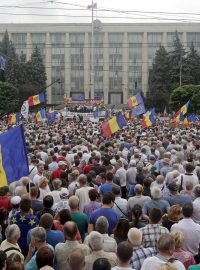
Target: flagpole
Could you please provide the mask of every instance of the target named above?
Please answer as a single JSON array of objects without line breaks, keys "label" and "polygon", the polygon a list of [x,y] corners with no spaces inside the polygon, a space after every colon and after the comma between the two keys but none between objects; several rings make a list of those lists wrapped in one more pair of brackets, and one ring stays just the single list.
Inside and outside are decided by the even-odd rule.
[{"label": "flagpole", "polygon": [[93,25],[94,19],[94,4],[93,0],[92,1],[92,23],[91,28],[92,26],[91,31],[91,50],[92,48],[91,53],[91,99],[94,99],[94,29]]}]

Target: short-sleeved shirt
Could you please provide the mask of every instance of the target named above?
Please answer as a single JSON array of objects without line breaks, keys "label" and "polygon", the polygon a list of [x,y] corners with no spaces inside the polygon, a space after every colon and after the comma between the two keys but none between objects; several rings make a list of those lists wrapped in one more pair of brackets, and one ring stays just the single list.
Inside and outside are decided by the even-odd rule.
[{"label": "short-sleeved shirt", "polygon": [[149,215],[150,211],[154,208],[159,208],[162,212],[162,214],[168,213],[167,212],[170,207],[169,203],[168,202],[168,201],[160,199],[154,199],[149,201],[148,201],[144,203],[143,208],[143,213],[147,215]]},{"label": "short-sleeved shirt", "polygon": [[113,233],[113,230],[118,222],[120,218],[120,216],[116,211],[111,208],[106,208],[102,207],[100,208],[95,210],[90,216],[90,218],[89,223],[94,225],[95,227],[96,220],[101,216],[105,216],[107,219],[109,224],[108,233],[109,235]]},{"label": "short-sleeved shirt", "polygon": [[73,222],[74,221],[76,223],[80,233],[82,240],[84,240],[85,236],[86,231],[87,233],[88,223],[88,218],[86,214],[79,212],[71,212],[70,214]]},{"label": "short-sleeved shirt", "polygon": [[103,184],[100,188],[100,193],[99,191],[100,195],[103,195],[107,192],[112,192],[113,185],[114,186],[118,186],[116,184],[112,183],[107,183]]}]

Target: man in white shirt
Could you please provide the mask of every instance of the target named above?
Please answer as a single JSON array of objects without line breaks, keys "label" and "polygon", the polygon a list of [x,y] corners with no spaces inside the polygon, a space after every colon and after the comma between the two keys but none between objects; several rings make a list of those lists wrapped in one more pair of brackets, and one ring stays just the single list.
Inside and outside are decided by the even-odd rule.
[{"label": "man in white shirt", "polygon": [[180,186],[182,186],[182,189],[186,190],[186,184],[187,180],[192,180],[193,186],[195,187],[198,183],[199,185],[199,181],[197,175],[194,174],[193,171],[194,173],[194,168],[193,164],[189,163],[188,162],[185,166],[185,170],[186,170],[185,174],[181,174],[178,178],[177,180],[177,184]]},{"label": "man in white shirt", "polygon": [[121,190],[119,186],[116,185],[112,187],[112,192],[115,197],[114,206],[113,204],[113,209],[117,211],[120,215],[121,216],[127,216],[127,200],[122,198],[121,197]]},{"label": "man in white shirt", "polygon": [[56,162],[57,158],[55,155],[52,157],[52,161],[48,166],[50,171],[52,171],[52,172],[58,169],[58,163]]},{"label": "man in white shirt", "polygon": [[173,259],[172,258],[175,248],[175,241],[173,237],[169,234],[163,234],[165,235],[161,235],[158,241],[158,247],[157,245],[158,250],[158,254],[155,256],[149,257],[146,259],[144,261],[142,265],[141,270],[155,270],[157,269],[163,264],[170,262],[174,265],[177,270],[185,270],[185,268],[183,264],[180,261]]},{"label": "man in white shirt", "polygon": [[117,257],[118,261],[117,266],[113,267],[112,270],[133,270],[133,268],[129,267],[129,263],[132,256],[132,251],[133,253],[132,246],[132,245],[126,241],[119,243],[117,250]]},{"label": "man in white shirt", "polygon": [[199,245],[200,241],[200,225],[196,223],[192,220],[193,212],[193,207],[192,203],[186,203],[188,204],[184,204],[182,208],[183,219],[181,220],[176,224],[172,225],[171,230],[171,231],[178,230],[182,231],[184,235],[185,239],[183,249],[192,253],[194,257],[197,256],[198,252]]},{"label": "man in white shirt", "polygon": [[88,194],[89,190],[93,189],[93,187],[91,187],[87,186],[87,179],[86,175],[82,174],[80,176],[79,174],[78,180],[80,187],[80,188],[76,190],[75,195],[76,196],[79,198],[79,208],[80,212],[83,212],[84,206],[86,204],[90,202],[89,196]]},{"label": "man in white shirt", "polygon": [[195,222],[199,224],[200,224],[200,185],[196,185],[196,187],[195,187],[193,192],[195,196],[195,200],[193,202],[193,216],[192,218],[194,221]]},{"label": "man in white shirt", "polygon": [[120,160],[118,160],[115,165],[116,172],[115,175],[116,179],[118,179],[120,184],[122,194],[122,198],[126,198],[126,194],[127,190],[126,185],[126,171],[123,167],[122,161]]},{"label": "man in white shirt", "polygon": [[37,165],[37,173],[34,177],[33,179],[33,183],[37,186],[41,178],[42,176],[43,178],[44,166],[44,162],[43,161],[39,161],[39,163]]}]

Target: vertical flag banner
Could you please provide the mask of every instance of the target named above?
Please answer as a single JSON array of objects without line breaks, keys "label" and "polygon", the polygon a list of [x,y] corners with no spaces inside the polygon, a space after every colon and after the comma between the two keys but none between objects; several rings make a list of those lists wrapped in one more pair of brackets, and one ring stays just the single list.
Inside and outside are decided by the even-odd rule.
[{"label": "vertical flag banner", "polygon": [[137,106],[142,103],[143,103],[143,99],[140,93],[136,94],[136,95],[129,98],[127,102],[127,104],[130,109]]},{"label": "vertical flag banner", "polygon": [[23,126],[21,125],[17,127],[12,129],[0,135],[0,187],[8,185],[13,182],[20,179],[21,177],[29,175],[29,171],[27,154],[26,150]]},{"label": "vertical flag banner", "polygon": [[25,102],[24,100],[22,107],[21,108],[21,112],[22,116],[26,119],[28,119],[29,111],[29,107],[28,100],[26,100]]},{"label": "vertical flag banner", "polygon": [[46,118],[46,113],[45,109],[41,109],[41,110],[37,112],[36,117],[36,121],[39,122],[40,122]]},{"label": "vertical flag banner", "polygon": [[42,92],[40,94],[32,96],[28,98],[28,102],[29,106],[33,106],[37,105],[41,103],[44,103],[45,101],[45,94],[46,93]]},{"label": "vertical flag banner", "polygon": [[8,124],[19,124],[20,120],[20,114],[18,113],[13,114],[9,115],[8,120]]},{"label": "vertical flag banner", "polygon": [[103,135],[106,137],[110,137],[111,135],[119,130],[125,126],[126,126],[127,123],[125,119],[121,113],[117,113],[115,117],[114,115],[109,121],[103,123],[102,127]]}]

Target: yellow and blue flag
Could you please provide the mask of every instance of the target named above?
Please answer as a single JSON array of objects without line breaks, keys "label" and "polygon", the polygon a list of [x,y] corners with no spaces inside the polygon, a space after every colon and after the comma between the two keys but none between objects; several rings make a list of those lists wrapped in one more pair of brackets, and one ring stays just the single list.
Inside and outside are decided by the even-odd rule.
[{"label": "yellow and blue flag", "polygon": [[26,149],[25,142],[23,127],[21,124],[20,126],[19,126],[8,131],[0,135],[0,187],[9,185],[11,183],[20,179],[21,177],[29,175],[29,171],[27,153]]}]

